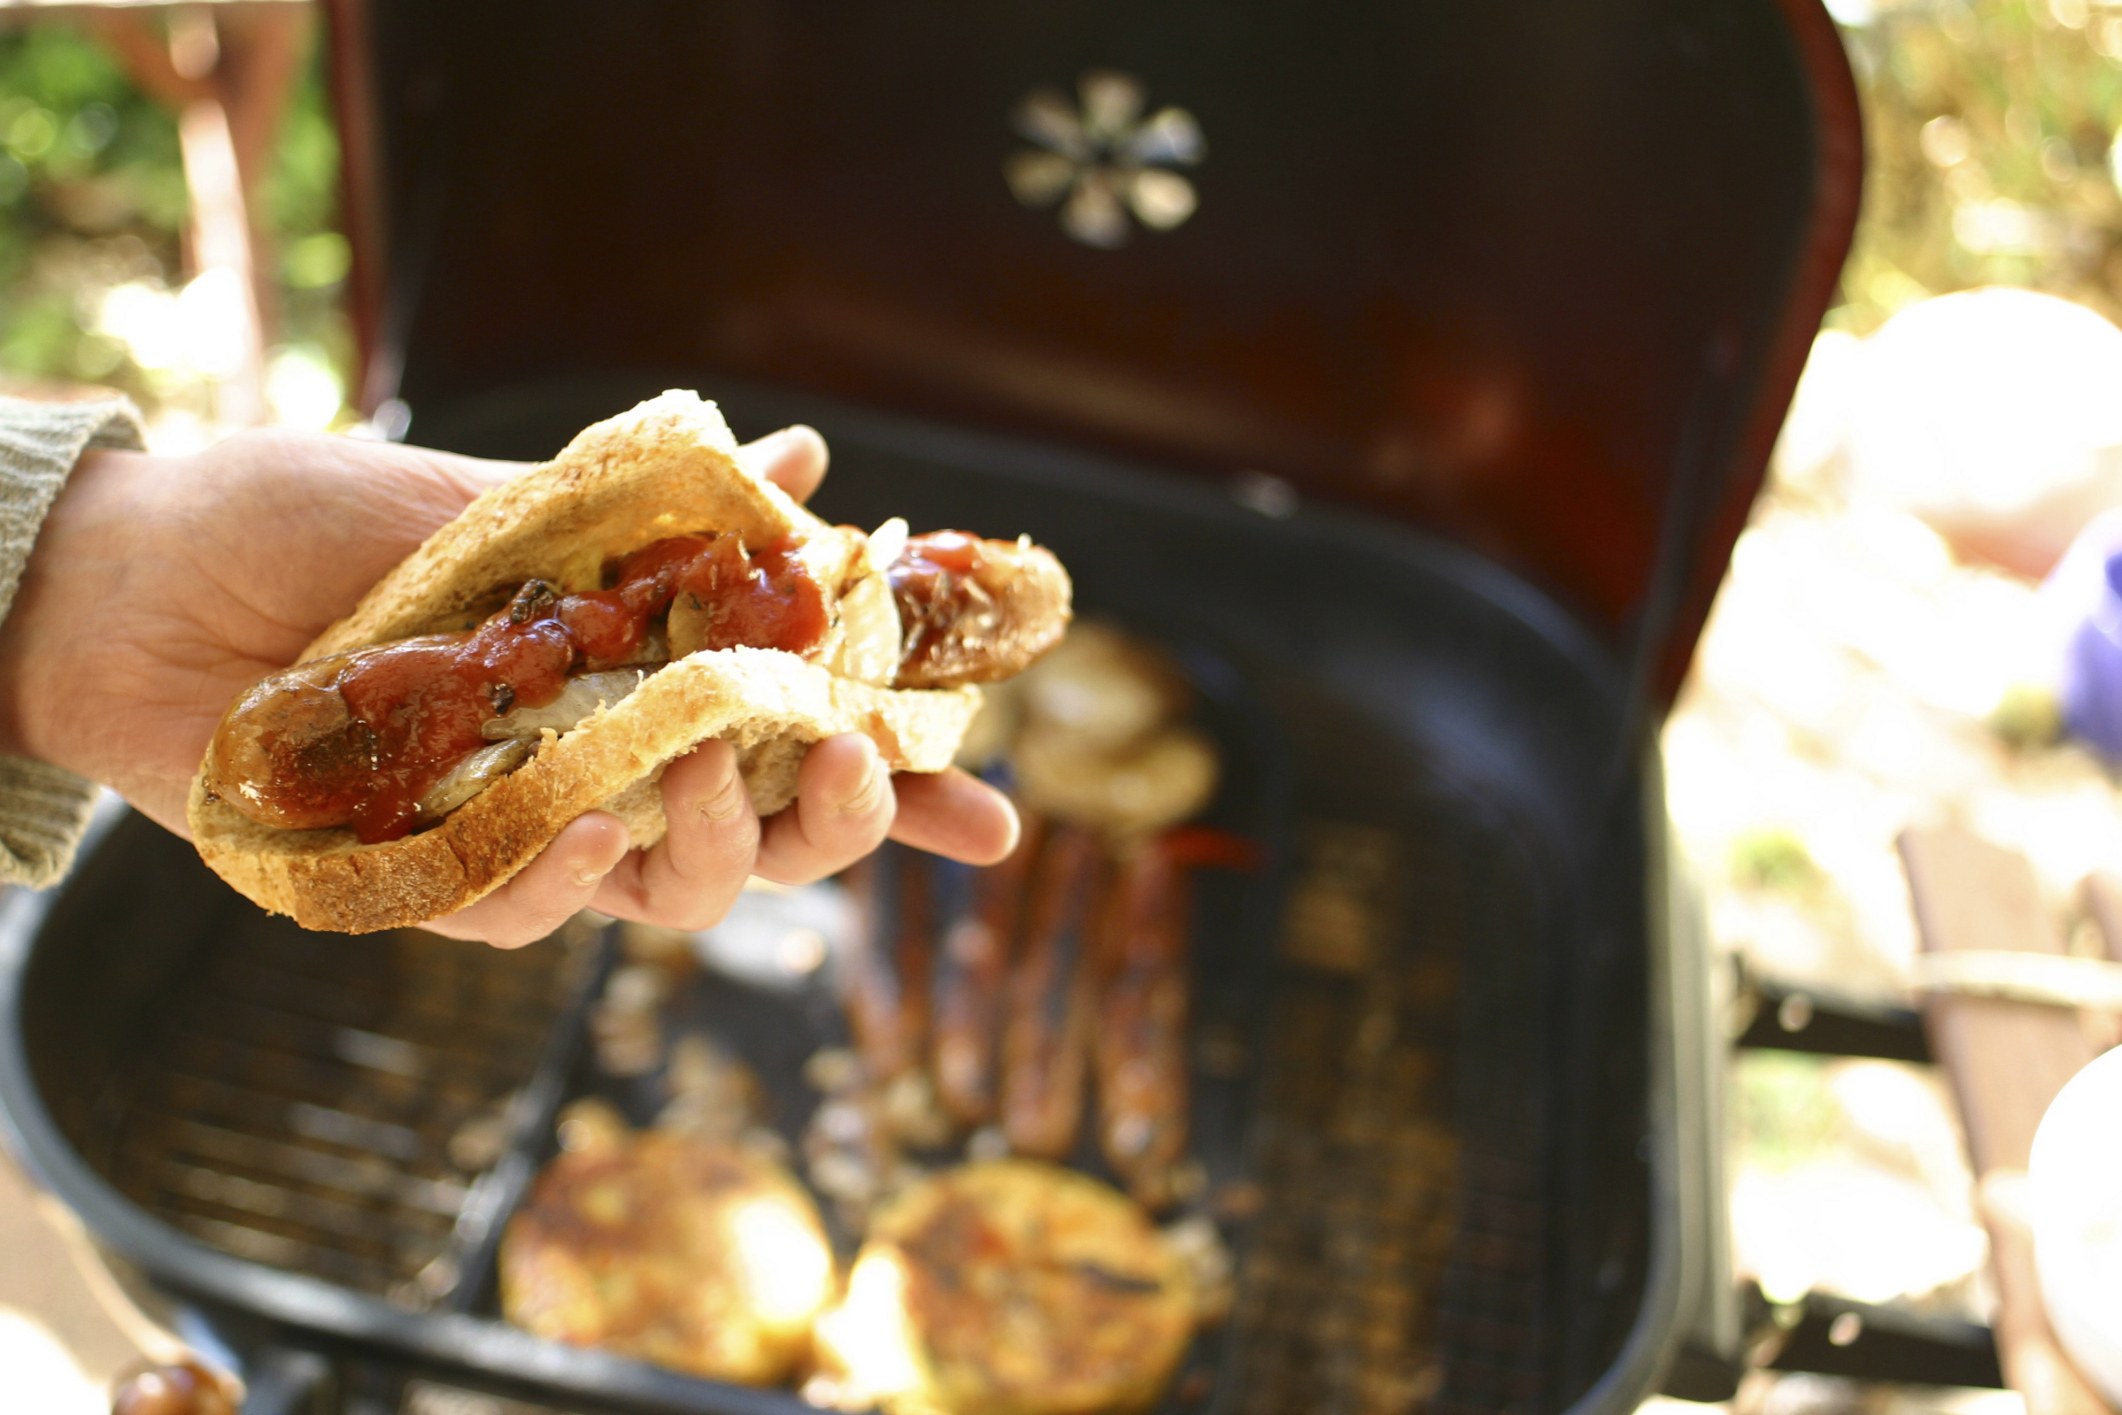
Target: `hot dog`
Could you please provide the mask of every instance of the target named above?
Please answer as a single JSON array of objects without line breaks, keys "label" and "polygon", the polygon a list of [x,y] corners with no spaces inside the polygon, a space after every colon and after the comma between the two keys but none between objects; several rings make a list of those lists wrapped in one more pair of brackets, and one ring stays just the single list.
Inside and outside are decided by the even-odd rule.
[{"label": "hot dog", "polygon": [[595,807],[620,813],[638,847],[665,829],[655,783],[664,763],[710,737],[730,740],[759,813],[787,805],[805,746],[836,731],[866,732],[893,770],[943,770],[978,701],[971,684],[1008,677],[1058,641],[1069,619],[1067,573],[1040,547],[949,532],[910,537],[900,521],[870,533],[828,525],[740,466],[719,412],[690,393],[669,393],[581,433],[557,459],[484,494],[384,579],[289,669],[266,678],[230,704],[194,782],[188,817],[203,858],[243,893],[312,927],[359,931],[411,924],[465,906],[505,881],[573,818]]},{"label": "hot dog", "polygon": [[[208,765],[236,809],[258,824],[294,830],[349,826],[366,845],[401,838],[422,822],[439,819],[524,761],[543,729],[564,728],[632,691],[648,673],[698,652],[749,647],[815,656],[838,621],[844,675],[883,686],[943,688],[1004,678],[1034,655],[1047,622],[1009,612],[1008,601],[982,590],[982,578],[1027,584],[1041,550],[946,532],[909,539],[882,573],[859,579],[833,615],[817,579],[785,543],[750,552],[735,535],[687,535],[658,540],[616,564],[610,588],[563,595],[548,581],[532,580],[475,630],[418,636],[301,664],[260,681],[232,704],[215,735]],[[881,578],[891,588],[883,618],[854,627]]]}]

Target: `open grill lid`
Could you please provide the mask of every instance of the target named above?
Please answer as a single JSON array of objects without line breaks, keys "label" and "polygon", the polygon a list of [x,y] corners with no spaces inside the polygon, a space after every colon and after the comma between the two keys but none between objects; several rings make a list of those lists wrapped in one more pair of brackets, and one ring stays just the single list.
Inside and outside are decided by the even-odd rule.
[{"label": "open grill lid", "polygon": [[1330,7],[1197,0],[803,5],[756,0],[614,0],[592,7],[520,7],[452,0],[335,0],[333,17],[367,405],[398,395],[415,411],[554,377],[641,369],[755,380],[1217,475],[1267,474],[1312,496],[1423,524],[1476,547],[1547,585],[1636,658],[1653,699],[1667,699],[1684,669],[1849,242],[1861,167],[1854,90],[1833,26],[1815,0],[1357,0]]}]

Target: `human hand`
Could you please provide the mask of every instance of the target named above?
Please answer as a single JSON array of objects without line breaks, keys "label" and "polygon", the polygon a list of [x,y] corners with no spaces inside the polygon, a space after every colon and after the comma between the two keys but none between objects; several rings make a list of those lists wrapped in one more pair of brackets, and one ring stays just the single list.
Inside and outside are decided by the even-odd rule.
[{"label": "human hand", "polygon": [[[290,662],[380,577],[484,489],[522,470],[521,466],[319,434],[266,430],[240,434],[188,458],[93,450],[83,458],[41,529],[14,605],[0,631],[0,751],[45,760],[111,786],[144,813],[183,835],[188,787],[225,708],[238,691]],[[670,834],[650,851],[629,851],[624,824],[602,811],[580,817],[504,887],[429,928],[512,947],[544,935],[581,907],[668,926],[700,929],[719,919],[751,873],[792,884],[827,876],[875,848],[886,836],[978,864],[1001,857],[1015,840],[1016,820],[1005,798],[962,773],[891,778],[868,739],[853,734],[817,743],[800,769],[798,801],[763,824],[754,815],[727,745],[711,742],[671,764],[661,784]],[[745,465],[805,500],[825,475],[826,447],[814,431],[793,427],[742,449]]]}]

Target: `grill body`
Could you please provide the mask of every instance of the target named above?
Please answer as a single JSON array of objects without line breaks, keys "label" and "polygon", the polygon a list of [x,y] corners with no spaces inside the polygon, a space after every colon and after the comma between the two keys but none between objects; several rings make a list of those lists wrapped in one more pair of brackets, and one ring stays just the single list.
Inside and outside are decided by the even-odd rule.
[{"label": "grill body", "polygon": [[[1652,727],[1683,671],[1849,241],[1860,151],[1849,71],[1818,0],[1354,0],[1330,7],[1172,0],[1018,4],[613,0],[590,11],[460,0],[332,0],[330,18],[367,407],[427,445],[495,456],[546,457],[579,428],[669,386],[716,396],[742,436],[810,421],[833,443],[826,516],[1037,536],[1070,565],[1082,607],[1170,645],[1204,693],[1230,769],[1213,818],[1267,846],[1268,873],[1205,893],[1197,922],[1195,1150],[1215,1174],[1256,1185],[1232,1320],[1203,1338],[1169,1411],[1626,1412],[1682,1350],[1733,1355],[1702,947],[1670,871]],[[12,898],[0,937],[0,1100],[12,1144],[108,1245],[216,1316],[246,1350],[293,1346],[327,1358],[345,1411],[799,1412],[793,1396],[718,1386],[510,1330],[491,1311],[493,1236],[548,1142],[594,961],[352,952],[247,916],[178,844],[123,824],[57,896]],[[1004,170],[1037,137],[1025,100],[1087,112],[1083,75],[1127,75],[1153,110],[1184,106],[1205,140],[1189,219],[1101,247],[1012,195]],[[424,1028],[506,998],[523,1014],[463,1056]],[[382,999],[344,981],[381,971],[404,982]],[[484,1117],[500,1148],[482,1157],[463,1136]]]},{"label": "grill body", "polygon": [[[1259,1213],[1239,1229],[1238,1308],[1196,1355],[1207,1375],[1173,1410],[1602,1410],[1629,1407],[1654,1383],[1690,1312],[1718,1285],[1713,1248],[1685,1230],[1711,1204],[1699,1000],[1660,901],[1655,777],[1612,745],[1626,718],[1625,681],[1611,654],[1545,598],[1488,563],[1442,543],[1324,510],[1271,519],[1216,492],[1115,465],[753,389],[730,400],[771,424],[800,411],[837,449],[827,515],[860,522],[890,511],[985,529],[1028,523],[1071,564],[1084,608],[1170,644],[1202,687],[1231,776],[1209,818],[1269,845],[1269,873],[1208,887],[1197,918],[1196,1051],[1228,1057],[1197,1088],[1194,1147],[1215,1173],[1259,1186]],[[483,954],[435,939],[324,939],[259,916],[150,824],[119,825],[63,891],[13,900],[0,976],[0,1095],[23,1154],[108,1242],[179,1293],[374,1371],[533,1399],[557,1410],[800,1411],[792,1396],[732,1389],[537,1341],[497,1321],[487,1284],[495,1220],[514,1202],[566,1087],[586,964],[555,943],[534,954]],[[472,449],[570,423],[614,389],[544,387],[461,409],[450,441]],[[448,1140],[482,1112],[517,1121],[489,1170],[449,1168]],[[297,1153],[274,1198],[257,1151],[288,1161],[307,1129],[329,1162]]]}]

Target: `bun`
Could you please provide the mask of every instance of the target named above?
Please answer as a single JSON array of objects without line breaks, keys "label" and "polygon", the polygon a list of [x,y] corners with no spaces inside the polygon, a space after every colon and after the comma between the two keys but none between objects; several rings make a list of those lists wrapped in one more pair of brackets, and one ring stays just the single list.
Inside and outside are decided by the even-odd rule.
[{"label": "bun", "polygon": [[[893,771],[945,770],[980,700],[977,689],[896,690],[851,681],[785,652],[740,648],[691,654],[649,675],[638,689],[561,735],[547,734],[534,757],[421,834],[363,846],[350,829],[284,830],[259,825],[216,796],[205,764],[194,778],[186,815],[201,857],[253,902],[313,929],[364,932],[416,924],[465,907],[504,883],[573,819],[600,807],[621,815],[637,848],[655,843],[666,830],[656,783],[666,763],[709,738],[731,741],[755,808],[764,817],[793,801],[797,768],[808,744],[839,732],[862,731]],[[579,434],[557,458],[480,496],[375,586],[350,615],[329,627],[302,655],[302,661],[419,634],[473,627],[528,579],[546,579],[566,591],[596,588],[607,561],[665,537],[704,530],[736,531],[750,544],[767,544],[795,530],[808,537],[801,555],[822,584],[835,591],[853,567],[861,541],[829,526],[735,462],[736,443],[715,407],[690,393],[672,391]]]}]

